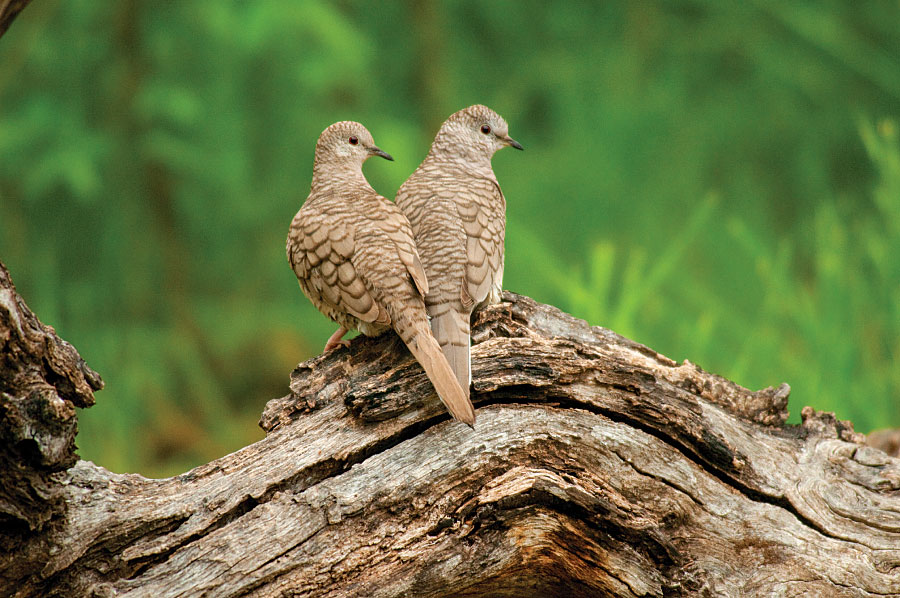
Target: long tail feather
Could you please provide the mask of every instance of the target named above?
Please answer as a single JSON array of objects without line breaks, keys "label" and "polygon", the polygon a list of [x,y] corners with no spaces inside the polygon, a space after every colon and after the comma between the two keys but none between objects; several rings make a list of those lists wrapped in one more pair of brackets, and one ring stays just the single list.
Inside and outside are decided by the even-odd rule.
[{"label": "long tail feather", "polygon": [[435,337],[466,395],[468,398],[471,381],[470,348],[470,332],[467,314],[461,314],[446,306],[441,306],[446,310],[441,313],[432,313],[431,326]]},{"label": "long tail feather", "polygon": [[457,376],[428,327],[419,330],[407,345],[414,356],[422,366],[436,390],[439,397],[453,417],[473,427],[475,420],[474,408],[468,396],[468,384],[464,387],[457,381]]}]

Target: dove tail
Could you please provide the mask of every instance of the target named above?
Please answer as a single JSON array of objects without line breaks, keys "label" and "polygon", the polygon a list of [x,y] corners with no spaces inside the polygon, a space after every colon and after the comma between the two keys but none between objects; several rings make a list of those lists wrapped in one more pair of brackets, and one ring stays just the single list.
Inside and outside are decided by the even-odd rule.
[{"label": "dove tail", "polygon": [[470,332],[468,320],[468,314],[462,314],[445,305],[429,306],[429,310],[445,309],[442,314],[432,313],[431,326],[435,337],[466,395],[468,398],[471,381],[470,348]]},{"label": "dove tail", "polygon": [[442,352],[441,347],[435,339],[427,326],[423,329],[419,329],[407,345],[414,356],[422,366],[436,390],[439,397],[453,417],[471,426],[474,426],[475,416],[474,409],[468,395],[468,384],[463,388],[458,381],[456,375]]}]

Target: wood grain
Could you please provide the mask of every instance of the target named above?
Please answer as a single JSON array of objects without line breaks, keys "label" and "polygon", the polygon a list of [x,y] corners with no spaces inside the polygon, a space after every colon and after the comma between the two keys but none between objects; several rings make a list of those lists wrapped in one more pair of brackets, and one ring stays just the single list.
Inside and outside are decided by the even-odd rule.
[{"label": "wood grain", "polygon": [[505,293],[501,303],[479,312],[473,330],[473,376],[478,420],[474,431],[448,417],[424,375],[395,335],[355,339],[351,345],[299,365],[291,375],[290,394],[270,402],[260,420],[267,438],[179,476],[160,481],[112,473],[84,460],[53,478],[65,507],[37,532],[5,525],[0,532],[0,595],[33,596],[401,597],[489,596],[900,596],[900,461],[865,443],[849,424],[806,408],[802,426],[786,426],[787,385],[751,392],[686,362],[678,364],[639,344],[516,294]]}]

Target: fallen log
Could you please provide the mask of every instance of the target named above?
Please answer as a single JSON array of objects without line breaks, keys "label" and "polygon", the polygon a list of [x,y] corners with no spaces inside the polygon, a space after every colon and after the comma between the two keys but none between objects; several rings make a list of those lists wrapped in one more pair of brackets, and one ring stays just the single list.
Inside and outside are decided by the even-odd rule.
[{"label": "fallen log", "polygon": [[[161,480],[112,473],[84,460],[71,465],[70,425],[28,438],[21,414],[46,414],[52,405],[87,406],[101,381],[52,330],[37,323],[0,268],[0,343],[3,348],[0,435],[18,438],[15,451],[3,452],[2,475],[30,491],[0,494],[0,595],[18,596],[417,597],[472,596],[900,596],[900,461],[866,444],[848,423],[804,407],[802,425],[786,425],[788,385],[752,392],[687,362],[676,363],[644,346],[519,295],[505,292],[502,303],[479,312],[473,329],[473,394],[478,419],[474,430],[449,419],[421,369],[394,335],[355,339],[350,346],[302,363],[291,374],[289,395],[270,401],[260,419],[266,439],[178,476]],[[45,441],[60,447],[52,464],[42,457]],[[36,402],[29,409],[13,410],[25,396]]]}]

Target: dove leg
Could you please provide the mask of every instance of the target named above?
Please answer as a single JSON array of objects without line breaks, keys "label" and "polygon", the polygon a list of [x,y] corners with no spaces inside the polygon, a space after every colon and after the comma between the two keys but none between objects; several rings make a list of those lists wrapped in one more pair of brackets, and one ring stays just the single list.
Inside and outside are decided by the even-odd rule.
[{"label": "dove leg", "polygon": [[342,338],[348,331],[348,329],[342,326],[337,329],[331,336],[326,343],[323,352],[327,352],[341,346],[348,347],[351,341],[342,339]]}]

